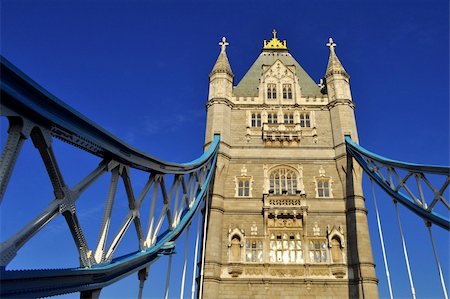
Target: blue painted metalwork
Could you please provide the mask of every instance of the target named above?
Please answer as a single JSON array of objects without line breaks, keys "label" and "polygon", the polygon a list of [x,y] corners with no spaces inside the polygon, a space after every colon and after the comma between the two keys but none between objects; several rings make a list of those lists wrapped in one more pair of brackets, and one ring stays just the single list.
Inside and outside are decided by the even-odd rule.
[{"label": "blue painted metalwork", "polygon": [[126,144],[51,94],[39,85],[2,56],[0,56],[1,64],[1,83],[2,114],[8,116],[24,116],[35,124],[51,130],[52,135],[67,142],[101,157],[111,157],[115,160],[135,168],[147,171],[157,171],[161,173],[170,173],[175,174],[197,169],[203,165],[206,156],[185,164],[181,164],[166,162],[144,153]]},{"label": "blue painted metalwork", "polygon": [[[18,298],[41,297],[73,292],[90,291],[100,289],[126,276],[143,269],[163,255],[173,254],[174,242],[182,233],[209,198],[209,192],[212,185],[220,139],[220,135],[215,135],[209,147],[202,156],[189,163],[172,163],[163,161],[132,148],[52,95],[1,56],[1,75],[0,79],[1,97],[0,107],[1,115],[10,119],[10,129],[0,165],[1,169],[0,186],[0,197],[2,199],[21,146],[24,140],[31,136],[41,155],[54,189],[55,198],[45,210],[10,239],[0,245],[0,297],[5,298],[11,297]],[[98,246],[95,255],[88,247],[76,215],[75,202],[83,191],[95,180],[109,170],[112,174],[112,181],[110,191],[113,200],[119,175],[124,181],[130,208],[125,223],[119,231],[108,251],[105,250],[105,241],[102,234],[108,235],[108,226],[102,225]],[[81,267],[77,268],[46,270],[6,270],[6,266],[24,244],[58,214],[62,214],[66,220],[80,254]],[[71,188],[65,184],[49,141],[53,136],[99,157],[104,160],[76,186]],[[132,221],[134,220],[141,249],[119,257],[113,257],[116,248]],[[146,185],[137,199],[135,198],[128,173],[128,167],[139,169],[150,175]],[[141,208],[142,202],[153,186],[151,220],[145,238],[137,209]],[[161,210],[158,219],[155,211],[158,187],[162,194]],[[164,175],[174,175],[174,180],[168,193]],[[160,232],[165,219],[169,226]],[[104,220],[109,223],[110,214],[105,213]],[[114,204],[108,196],[108,204]]]},{"label": "blue painted metalwork", "polygon": [[[445,229],[450,230],[450,220],[434,211],[433,208],[437,202],[442,202],[445,207],[449,209],[448,203],[443,196],[443,194],[450,182],[450,167],[440,166],[435,166],[406,163],[385,158],[379,155],[373,153],[354,143],[348,135],[345,138],[348,154],[353,157],[369,176],[386,192],[395,200],[396,200],[416,214],[425,220],[435,224]],[[415,199],[410,190],[406,188],[408,195],[398,190],[405,187],[407,180],[411,177],[415,177],[419,179],[425,179],[427,173],[446,176],[446,179],[444,184],[436,194],[431,204],[427,204],[424,198],[420,195]],[[406,171],[407,175],[395,186],[392,179],[392,172],[398,176],[396,169],[400,169]],[[378,171],[382,168],[386,168],[391,178],[387,179]]]}]

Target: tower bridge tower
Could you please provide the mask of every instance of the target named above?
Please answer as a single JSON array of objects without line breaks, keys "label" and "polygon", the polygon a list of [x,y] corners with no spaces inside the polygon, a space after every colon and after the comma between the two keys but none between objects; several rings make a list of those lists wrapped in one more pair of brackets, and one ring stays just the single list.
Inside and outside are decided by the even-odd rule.
[{"label": "tower bridge tower", "polygon": [[272,39],[263,43],[262,52],[239,83],[234,87],[234,77],[226,52],[228,43],[224,37],[220,43],[221,51],[210,75],[209,95],[207,105],[206,146],[210,143],[214,134],[220,134],[221,142],[215,177],[206,241],[203,298],[378,298],[378,293],[361,184],[361,174],[357,168],[348,172],[344,135],[350,135],[354,141],[358,139],[348,75],[335,53],[335,44],[331,38],[327,45],[331,49],[328,64],[322,84],[316,84],[289,52],[286,41],[278,40],[275,29]]}]

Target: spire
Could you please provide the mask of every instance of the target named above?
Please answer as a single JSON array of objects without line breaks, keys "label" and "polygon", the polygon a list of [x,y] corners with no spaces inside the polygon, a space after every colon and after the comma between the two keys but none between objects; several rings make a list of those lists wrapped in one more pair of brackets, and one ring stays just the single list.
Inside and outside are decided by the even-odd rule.
[{"label": "spire", "polygon": [[329,37],[329,41],[326,45],[329,47],[330,51],[330,55],[329,59],[325,76],[326,77],[333,74],[342,74],[347,77],[349,77],[349,76],[342,65],[335,52],[335,49],[336,45],[331,37],[330,39]]},{"label": "spire", "polygon": [[221,51],[217,60],[210,74],[210,76],[211,76],[216,73],[226,73],[232,77],[234,77],[226,52],[226,48],[229,44],[226,40],[226,39],[224,36],[219,44],[221,47]]}]

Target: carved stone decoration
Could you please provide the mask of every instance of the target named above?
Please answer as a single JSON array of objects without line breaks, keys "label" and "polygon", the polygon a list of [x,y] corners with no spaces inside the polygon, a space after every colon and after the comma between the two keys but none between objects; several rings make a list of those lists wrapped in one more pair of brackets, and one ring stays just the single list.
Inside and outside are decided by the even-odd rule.
[{"label": "carved stone decoration", "polygon": [[270,228],[301,228],[303,225],[302,220],[299,215],[293,215],[289,214],[283,215],[278,215],[270,214],[268,219],[267,220],[267,226]]},{"label": "carved stone decoration", "polygon": [[239,229],[237,228],[231,229],[231,225],[228,231],[228,257],[230,262],[233,263],[242,263],[244,255],[244,231],[243,229]]},{"label": "carved stone decoration", "polygon": [[241,169],[241,176],[247,176],[247,170],[244,164]]},{"label": "carved stone decoration", "polygon": [[243,269],[242,264],[238,263],[232,263],[228,265],[228,273],[233,277],[237,277],[243,273]]},{"label": "carved stone decoration", "polygon": [[260,267],[245,267],[244,269],[244,273],[247,275],[254,275],[259,276],[264,275],[264,268]]},{"label": "carved stone decoration", "polygon": [[284,277],[298,277],[303,276],[305,275],[305,271],[303,267],[289,268],[275,268],[275,267],[269,269],[269,273],[271,276]]},{"label": "carved stone decoration", "polygon": [[317,222],[315,222],[314,225],[313,229],[312,227],[313,231],[313,236],[320,236],[320,227],[319,227]]},{"label": "carved stone decoration", "polygon": [[325,171],[322,165],[321,165],[319,169],[319,176],[321,177],[325,177]]},{"label": "carved stone decoration", "polygon": [[257,226],[255,222],[253,222],[253,225],[252,223],[250,234],[252,235],[256,235],[258,234],[257,230],[258,230]]},{"label": "carved stone decoration", "polygon": [[310,268],[309,269],[309,274],[312,276],[329,276],[330,274],[330,270],[327,268],[318,268],[312,267]]},{"label": "carved stone decoration", "polygon": [[345,245],[344,240],[345,242],[345,238],[343,233],[343,229],[341,225],[339,225],[337,229],[334,225],[331,229],[329,225],[327,227],[327,236],[329,247],[331,248],[331,252],[332,262],[336,264],[342,264],[344,260],[345,254],[344,249]]},{"label": "carved stone decoration", "polygon": [[330,269],[333,276],[340,279],[345,277],[346,273],[346,269],[345,265],[332,265]]}]

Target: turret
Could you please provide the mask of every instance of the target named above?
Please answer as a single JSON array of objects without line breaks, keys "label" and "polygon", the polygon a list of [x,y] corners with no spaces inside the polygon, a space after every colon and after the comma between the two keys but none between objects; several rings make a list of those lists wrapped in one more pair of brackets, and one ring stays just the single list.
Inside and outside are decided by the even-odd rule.
[{"label": "turret", "polygon": [[342,65],[335,52],[336,43],[334,43],[331,37],[327,45],[330,49],[330,54],[326,72],[325,79],[327,90],[328,95],[331,101],[338,100],[352,100],[351,96],[349,80],[349,76]]},{"label": "turret", "polygon": [[221,134],[221,143],[229,144],[231,111],[231,101],[234,76],[232,72],[226,52],[226,48],[229,44],[224,36],[219,44],[221,47],[221,51],[213,68],[209,76],[209,93],[207,105],[207,117],[206,140],[206,145],[211,141],[214,134]]},{"label": "turret", "polygon": [[221,51],[215,64],[209,76],[209,82],[210,80],[209,89],[209,95],[208,100],[216,98],[231,98],[234,75],[232,72],[226,52],[226,48],[229,44],[224,36],[219,44],[221,47]]},{"label": "turret", "polygon": [[348,74],[345,70],[338,58],[335,52],[336,45],[330,37],[327,45],[330,49],[330,55],[325,76],[326,86],[329,99],[329,106],[332,125],[336,164],[340,176],[345,183],[346,216],[347,232],[347,240],[350,240],[347,245],[349,272],[354,274],[353,279],[360,285],[358,289],[354,288],[349,297],[356,298],[378,298],[377,283],[372,253],[368,231],[367,215],[362,188],[362,172],[361,168],[353,164],[353,159],[347,159],[345,142],[344,138],[347,134],[357,143],[358,139],[354,110],[354,105],[352,101]]},{"label": "turret", "polygon": [[[330,48],[330,53],[325,78],[326,88],[330,103],[329,105],[332,121],[334,144],[338,154],[345,153],[344,138],[345,135],[350,135],[353,140],[358,141],[355,118],[354,115],[354,105],[353,103],[350,89],[349,76],[335,53],[335,49],[336,45],[331,37],[326,45]],[[343,146],[343,148],[338,147]]]}]

